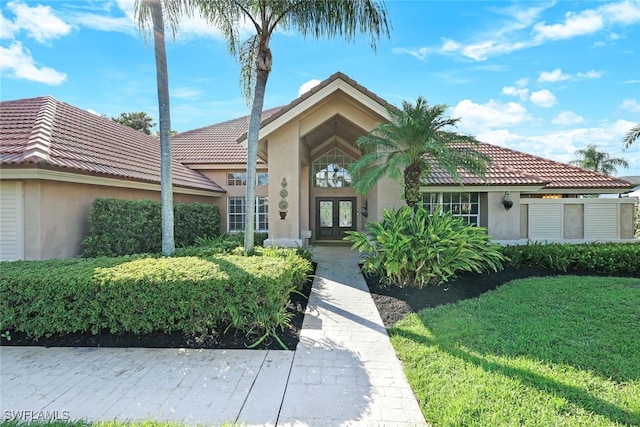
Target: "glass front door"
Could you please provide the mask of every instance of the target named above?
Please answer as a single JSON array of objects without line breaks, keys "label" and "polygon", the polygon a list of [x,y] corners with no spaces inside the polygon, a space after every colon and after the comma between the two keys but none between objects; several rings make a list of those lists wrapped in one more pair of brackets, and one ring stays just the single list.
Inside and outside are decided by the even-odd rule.
[{"label": "glass front door", "polygon": [[345,235],[346,231],[356,230],[356,198],[342,197],[322,197],[316,199],[316,227],[317,231],[316,235],[318,240],[341,240]]}]

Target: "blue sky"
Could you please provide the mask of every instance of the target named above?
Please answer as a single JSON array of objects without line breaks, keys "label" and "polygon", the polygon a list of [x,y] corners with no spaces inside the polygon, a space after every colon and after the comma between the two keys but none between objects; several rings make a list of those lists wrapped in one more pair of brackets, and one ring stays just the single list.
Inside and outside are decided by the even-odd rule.
[{"label": "blue sky", "polygon": [[[575,159],[574,151],[592,143],[616,157],[625,157],[631,168],[618,170],[618,175],[640,175],[640,141],[623,153],[621,139],[634,123],[640,122],[640,0],[599,2],[581,1],[387,1],[392,38],[381,40],[374,54],[365,37],[349,45],[338,39],[324,40],[304,39],[295,34],[277,33],[272,42],[274,64],[267,88],[265,108],[290,103],[303,88],[340,70],[396,106],[423,95],[432,104],[448,104],[450,115],[462,119],[458,130],[481,140],[565,162]],[[133,0],[102,1],[58,0],[54,1],[0,0],[0,99],[6,100],[49,95],[75,106],[112,117],[124,112],[144,111],[157,118],[157,103],[154,56],[151,42],[146,42],[133,20]],[[184,19],[175,40],[167,42],[173,130],[184,131],[249,114],[239,84],[239,66],[229,55],[219,33],[200,18]]]}]

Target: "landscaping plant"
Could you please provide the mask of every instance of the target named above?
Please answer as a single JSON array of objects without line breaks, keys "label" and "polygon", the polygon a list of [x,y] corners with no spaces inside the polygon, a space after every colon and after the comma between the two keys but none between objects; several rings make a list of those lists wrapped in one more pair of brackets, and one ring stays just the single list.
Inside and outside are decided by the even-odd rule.
[{"label": "landscaping plant", "polygon": [[400,286],[415,286],[421,288],[427,285],[437,285],[447,281],[458,272],[465,271],[483,272],[489,270],[497,271],[503,268],[502,263],[505,259],[500,250],[500,246],[492,242],[485,229],[470,225],[451,213],[440,210],[432,213],[419,204],[415,211],[407,206],[395,211],[384,210],[382,222],[368,222],[366,226],[367,232],[347,232],[346,240],[353,243],[352,248],[357,249],[364,254],[363,272],[378,275],[383,282]]},{"label": "landscaping plant", "polygon": [[507,246],[502,248],[502,253],[510,259],[510,265],[517,268],[524,267],[533,267],[566,272],[579,271],[592,272],[600,274],[619,275],[628,275],[640,277],[640,243],[588,243],[582,244],[560,243],[548,243],[530,242],[525,245]]}]

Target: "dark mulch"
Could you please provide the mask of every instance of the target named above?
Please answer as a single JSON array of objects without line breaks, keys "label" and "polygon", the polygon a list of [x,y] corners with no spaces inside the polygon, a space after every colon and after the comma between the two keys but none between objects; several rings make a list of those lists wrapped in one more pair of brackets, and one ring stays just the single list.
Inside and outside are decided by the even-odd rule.
[{"label": "dark mulch", "polygon": [[[26,337],[24,333],[10,331],[11,340],[1,339],[1,345],[20,346],[71,347],[131,347],[154,348],[183,348],[206,349],[245,349],[260,338],[261,334],[246,336],[239,331],[231,329],[225,333],[224,329],[220,331],[213,331],[205,335],[190,335],[179,332],[168,334],[160,333],[139,335],[128,333],[112,334],[107,331],[102,331],[95,335],[88,333],[57,335],[35,341]],[[278,337],[282,340],[289,350],[294,350],[298,344],[305,311],[313,280],[312,274],[299,293],[292,293],[290,297],[291,301],[287,311],[293,314],[293,318],[289,327],[278,333]],[[282,346],[270,336],[254,349],[265,349],[282,350]]]},{"label": "dark mulch", "polygon": [[374,301],[381,316],[384,324],[387,328],[411,313],[418,312],[424,309],[457,302],[463,300],[477,297],[512,280],[536,276],[540,277],[564,274],[583,275],[598,275],[594,272],[580,271],[574,271],[567,273],[537,268],[522,268],[508,267],[498,272],[491,272],[483,274],[465,273],[440,286],[430,286],[420,289],[408,287],[386,286],[381,284],[378,277],[373,276],[365,277]]}]

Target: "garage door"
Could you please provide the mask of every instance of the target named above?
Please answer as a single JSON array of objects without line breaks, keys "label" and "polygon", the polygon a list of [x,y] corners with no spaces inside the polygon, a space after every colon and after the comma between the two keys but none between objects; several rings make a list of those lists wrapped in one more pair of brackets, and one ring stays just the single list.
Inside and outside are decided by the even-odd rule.
[{"label": "garage door", "polygon": [[0,260],[18,260],[24,258],[24,243],[22,183],[13,181],[15,182],[0,182]]}]

